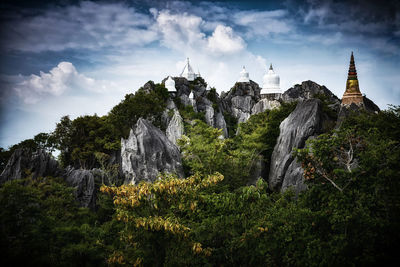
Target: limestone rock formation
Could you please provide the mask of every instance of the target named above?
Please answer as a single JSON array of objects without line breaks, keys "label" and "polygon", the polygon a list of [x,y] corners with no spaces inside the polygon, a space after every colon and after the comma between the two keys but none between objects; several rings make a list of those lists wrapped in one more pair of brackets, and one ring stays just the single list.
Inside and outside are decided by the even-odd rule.
[{"label": "limestone rock formation", "polygon": [[332,103],[332,108],[338,111],[340,104],[340,100],[328,89],[324,86],[319,85],[313,81],[307,80],[309,81],[304,81],[301,85],[297,84],[291,88],[285,91],[282,95],[282,100],[285,102],[290,102],[314,98],[317,95],[324,95],[328,101]]},{"label": "limestone rock formation", "polygon": [[180,153],[176,145],[173,144],[166,136],[163,132],[154,126],[148,121],[140,117],[133,129],[131,129],[128,139],[121,139],[121,152],[122,170],[125,177],[125,183],[135,184],[143,180],[146,181],[154,181],[160,173],[165,172],[172,173],[176,173],[179,177],[183,177],[183,171]]},{"label": "limestone rock formation", "polygon": [[67,184],[75,189],[75,197],[82,207],[87,207],[93,209],[95,208],[96,200],[96,195],[95,178],[98,177],[101,181],[102,172],[98,169],[87,170],[83,169],[74,169],[71,167],[67,167],[65,170],[64,177]]},{"label": "limestone rock formation", "polygon": [[303,148],[307,139],[320,133],[322,122],[322,102],[318,99],[310,99],[298,103],[295,109],[280,125],[280,133],[271,158],[271,161],[269,177],[269,185],[274,190],[284,190],[293,185],[297,193],[305,189],[301,167],[291,153],[294,148]]},{"label": "limestone rock formation", "polygon": [[223,99],[223,106],[226,111],[231,113],[238,121],[238,123],[246,122],[249,118],[252,112],[253,107],[260,99],[260,88],[258,84],[252,81],[248,82],[237,82],[231,90],[227,93]]},{"label": "limestone rock formation", "polygon": [[34,180],[38,177],[53,176],[58,176],[61,172],[58,163],[50,154],[43,150],[32,151],[29,149],[21,148],[15,150],[11,156],[5,168],[0,176],[0,184],[10,180],[25,178],[29,172]]},{"label": "limestone rock formation", "polygon": [[275,100],[270,100],[265,98],[263,99],[262,99],[254,105],[251,111],[252,116],[253,115],[256,114],[261,113],[267,110],[271,110],[277,108],[279,108],[281,105],[279,101]]},{"label": "limestone rock formation", "polygon": [[176,110],[175,109],[174,114],[170,121],[166,130],[166,135],[169,140],[174,144],[177,145],[177,140],[181,138],[181,137],[184,133],[184,129],[183,120],[181,116],[180,115],[178,110]]},{"label": "limestone rock formation", "polygon": [[227,127],[226,122],[222,113],[221,112],[217,112],[219,113],[216,113],[215,118],[214,127],[220,129],[222,129],[222,133],[225,138],[228,137],[228,131]]}]

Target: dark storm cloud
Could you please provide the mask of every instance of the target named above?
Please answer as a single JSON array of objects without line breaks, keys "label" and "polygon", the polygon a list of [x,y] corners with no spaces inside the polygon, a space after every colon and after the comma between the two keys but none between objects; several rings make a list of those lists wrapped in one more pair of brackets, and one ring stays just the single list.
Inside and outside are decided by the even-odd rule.
[{"label": "dark storm cloud", "polygon": [[400,2],[396,0],[380,1],[375,1],[355,0],[351,1],[311,0],[301,3],[297,1],[289,1],[285,2],[288,9],[292,14],[298,14],[299,22],[303,24],[306,31],[323,32],[334,32],[343,34],[349,42],[356,42],[363,43],[378,51],[400,55],[399,37],[400,27]]}]

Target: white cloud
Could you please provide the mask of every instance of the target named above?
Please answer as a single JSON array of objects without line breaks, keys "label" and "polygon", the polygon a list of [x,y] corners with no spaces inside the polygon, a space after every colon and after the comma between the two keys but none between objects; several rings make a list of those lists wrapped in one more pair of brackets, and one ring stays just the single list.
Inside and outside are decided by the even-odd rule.
[{"label": "white cloud", "polygon": [[152,27],[154,22],[151,16],[137,12],[134,8],[129,7],[121,3],[112,4],[110,3],[97,3],[85,1],[76,6],[69,6],[65,8],[58,8],[50,9],[40,15],[32,17],[22,17],[17,20],[11,21],[3,25],[4,38],[2,43],[7,49],[14,50],[38,52],[47,51],[61,51],[67,49],[99,49],[109,47],[116,47],[121,48],[149,44],[157,39],[157,33]]},{"label": "white cloud", "polygon": [[185,13],[181,14],[171,14],[169,10],[162,10],[157,15],[157,24],[158,28],[162,35],[161,43],[166,47],[175,49],[179,50],[183,48],[187,49],[191,49],[195,47],[200,47],[204,46],[205,40],[205,34],[201,30],[201,25],[203,22],[202,18],[197,16]]},{"label": "white cloud", "polygon": [[212,35],[208,39],[208,47],[211,52],[220,53],[226,53],[226,54],[239,52],[244,49],[246,45],[243,39],[239,35],[235,35],[231,27],[227,27],[222,25],[218,25]]},{"label": "white cloud", "polygon": [[203,27],[209,28],[210,24],[205,25],[205,23],[201,17],[194,15],[185,13],[181,14],[173,14],[168,10],[164,10],[157,12],[153,9],[151,12],[156,16],[157,24],[158,28],[162,35],[161,42],[164,46],[187,54],[196,51],[208,54],[210,53],[219,55],[236,53],[241,51],[246,47],[246,43],[240,36],[235,33],[231,27],[225,26],[220,24],[216,24],[212,35],[207,37]]},{"label": "white cloud", "polygon": [[264,37],[270,34],[285,34],[292,31],[293,27],[291,24],[290,20],[286,18],[287,14],[286,10],[260,11],[252,11],[241,11],[233,13],[233,23],[245,27],[245,33],[248,38],[258,37],[259,36]]},{"label": "white cloud", "polygon": [[61,62],[47,73],[40,71],[40,75],[31,74],[30,76],[26,76],[18,75],[16,84],[13,89],[17,94],[25,103],[32,104],[37,102],[41,99],[48,96],[60,96],[69,89],[80,90],[80,91],[87,90],[94,92],[103,93],[113,89],[116,87],[114,83],[105,81],[97,81],[84,75],[79,73],[71,62]]}]

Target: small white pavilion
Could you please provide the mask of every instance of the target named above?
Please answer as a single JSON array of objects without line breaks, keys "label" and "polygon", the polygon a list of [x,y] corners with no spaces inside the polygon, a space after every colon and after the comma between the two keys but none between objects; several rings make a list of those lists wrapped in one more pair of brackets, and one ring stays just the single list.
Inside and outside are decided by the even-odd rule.
[{"label": "small white pavilion", "polygon": [[169,77],[168,75],[168,79],[165,82],[165,88],[167,88],[168,92],[173,93],[177,92],[176,91],[175,82],[170,75]]}]

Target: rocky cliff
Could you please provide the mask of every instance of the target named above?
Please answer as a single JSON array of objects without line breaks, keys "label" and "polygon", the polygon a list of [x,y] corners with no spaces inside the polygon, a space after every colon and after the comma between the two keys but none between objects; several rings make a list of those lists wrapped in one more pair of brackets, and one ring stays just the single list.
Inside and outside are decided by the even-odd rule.
[{"label": "rocky cliff", "polygon": [[99,178],[102,174],[100,170],[95,169],[91,170],[75,169],[70,166],[65,169],[61,169],[58,163],[52,156],[52,155],[43,150],[31,151],[28,149],[16,149],[10,158],[6,167],[0,177],[0,184],[10,180],[18,179],[22,179],[30,176],[33,179],[49,176],[54,177],[63,177],[68,185],[75,188],[75,196],[81,206],[85,207],[94,208],[96,199],[95,178]]},{"label": "rocky cliff", "polygon": [[29,149],[22,149],[22,148],[14,151],[9,160],[5,168],[0,176],[0,184],[10,180],[25,178],[30,174],[34,180],[38,177],[51,176],[57,176],[61,174],[61,171],[59,167],[58,163],[51,155],[47,153],[43,150],[32,151]]},{"label": "rocky cliff", "polygon": [[143,180],[146,181],[154,181],[161,172],[176,173],[179,177],[183,177],[183,171],[180,153],[176,145],[172,143],[162,131],[154,126],[147,120],[140,118],[137,122],[133,129],[131,129],[129,137],[126,139],[121,139],[121,150],[122,170],[125,177],[125,183],[131,184],[135,184]]},{"label": "rocky cliff", "polygon": [[224,109],[228,112],[232,114],[238,121],[238,123],[246,122],[249,118],[252,113],[253,106],[261,99],[260,94],[261,89],[257,83],[252,81],[244,83],[240,82],[235,83],[235,84],[228,93],[224,96],[222,100]]},{"label": "rocky cliff", "polygon": [[293,156],[292,153],[293,149],[299,148],[303,148],[307,139],[320,133],[322,122],[322,102],[318,99],[308,99],[298,103],[295,109],[280,125],[280,134],[274,149],[271,159],[269,178],[269,184],[271,188],[276,191],[280,190],[284,190],[291,186],[298,192],[305,189],[303,178],[303,172],[300,165]]}]

